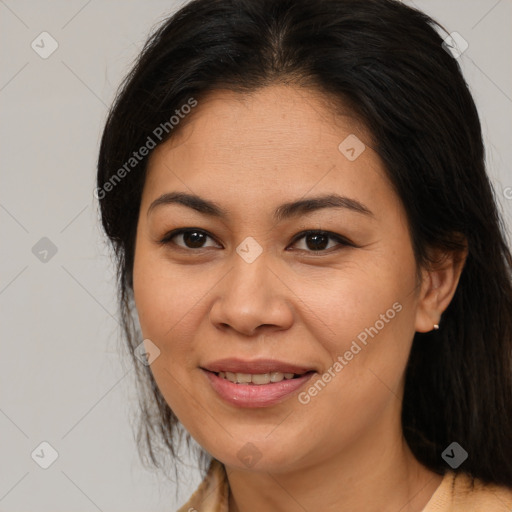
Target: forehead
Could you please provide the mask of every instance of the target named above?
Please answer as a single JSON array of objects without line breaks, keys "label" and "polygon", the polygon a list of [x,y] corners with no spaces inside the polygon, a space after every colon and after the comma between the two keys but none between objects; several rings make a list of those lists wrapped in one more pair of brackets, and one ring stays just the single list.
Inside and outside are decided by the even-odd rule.
[{"label": "forehead", "polygon": [[[181,121],[171,139],[162,146],[177,147],[187,139],[189,144],[197,144],[201,146],[211,146],[220,149],[255,151],[263,155],[289,149],[296,151],[300,148],[308,149],[315,145],[323,146],[322,139],[329,134],[334,135],[335,141],[344,133],[354,133],[368,145],[372,144],[370,134],[350,108],[341,105],[340,101],[311,88],[288,85],[272,85],[244,93],[223,89],[211,91],[198,100],[198,105]],[[331,141],[325,140],[325,146]]]},{"label": "forehead", "polygon": [[[227,198],[232,202],[264,201],[289,195],[295,199],[309,193],[324,193],[337,189],[345,194],[362,194],[368,198],[390,188],[380,159],[370,146],[372,142],[366,129],[349,109],[337,108],[329,98],[316,91],[287,85],[264,87],[250,93],[238,93],[226,90],[213,91],[201,99],[170,139],[154,150],[149,161],[146,187],[152,195],[173,188],[208,196],[217,195]],[[353,159],[353,153],[345,154],[345,150],[363,151]]]}]

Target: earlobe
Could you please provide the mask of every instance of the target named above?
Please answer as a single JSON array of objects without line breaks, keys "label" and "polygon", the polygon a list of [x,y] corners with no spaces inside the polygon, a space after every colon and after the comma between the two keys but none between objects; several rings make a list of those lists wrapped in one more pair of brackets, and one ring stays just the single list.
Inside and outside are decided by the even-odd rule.
[{"label": "earlobe", "polygon": [[441,283],[436,271],[424,271],[422,274],[422,283],[417,310],[416,315],[416,322],[415,331],[424,333],[432,331],[435,325],[439,325],[442,311],[439,310],[439,292]]},{"label": "earlobe", "polygon": [[439,254],[435,261],[429,269],[424,269],[422,273],[422,281],[417,310],[416,315],[416,331],[424,333],[439,329],[441,324],[441,315],[449,305],[455,294],[465,262],[467,254],[467,249],[462,252],[454,252]]}]

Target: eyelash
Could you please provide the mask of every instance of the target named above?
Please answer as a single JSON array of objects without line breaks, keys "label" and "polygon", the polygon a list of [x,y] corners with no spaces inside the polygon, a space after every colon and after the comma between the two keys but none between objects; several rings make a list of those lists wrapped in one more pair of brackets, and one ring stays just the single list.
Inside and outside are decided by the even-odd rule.
[{"label": "eyelash", "polygon": [[[340,247],[333,249],[338,251],[342,247],[356,247],[358,246],[348,239],[342,236],[332,232],[321,230],[306,230],[297,234],[292,240],[292,244],[296,244],[300,240],[310,235],[318,235],[325,236],[329,239],[337,241]],[[171,241],[174,238],[185,233],[194,232],[203,234],[215,241],[217,243],[214,237],[206,231],[198,228],[179,228],[168,233],[158,242],[162,245],[174,245],[186,251],[193,251],[198,252],[209,247],[189,248],[178,245]],[[315,254],[325,253],[330,254],[333,248],[327,249],[320,249],[316,251],[313,250],[299,249],[300,251]]]}]

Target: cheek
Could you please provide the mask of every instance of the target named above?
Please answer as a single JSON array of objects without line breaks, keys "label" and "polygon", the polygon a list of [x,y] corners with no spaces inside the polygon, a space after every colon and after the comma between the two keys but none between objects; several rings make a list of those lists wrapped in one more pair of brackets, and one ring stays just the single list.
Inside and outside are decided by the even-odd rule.
[{"label": "cheek", "polygon": [[[297,296],[306,297],[307,308],[315,313],[308,322],[311,334],[328,354],[330,361],[324,370],[323,378],[328,382],[325,386],[320,383],[311,388],[307,388],[301,398],[301,403],[306,404],[320,416],[328,415],[333,426],[351,416],[355,428],[347,430],[347,435],[356,435],[359,428],[378,417],[387,406],[395,404],[401,393],[404,370],[406,366],[414,333],[416,296],[413,292],[415,284],[415,264],[413,256],[406,253],[401,259],[383,258],[373,263],[369,261],[337,273],[337,278],[326,279],[321,285],[297,288]],[[331,404],[337,404],[334,411]]]},{"label": "cheek", "polygon": [[195,409],[190,407],[191,394],[184,390],[190,387],[190,371],[196,367],[197,351],[193,337],[199,321],[197,317],[198,305],[204,293],[205,283],[195,279],[190,279],[190,268],[173,266],[156,255],[155,251],[141,245],[135,253],[134,270],[134,299],[143,338],[151,340],[160,350],[158,357],[153,361],[150,368],[157,385],[171,409],[195,434],[194,425],[201,423],[195,416]]},{"label": "cheek", "polygon": [[193,316],[194,305],[198,303],[204,293],[204,287],[206,283],[190,278],[191,267],[171,265],[158,252],[140,244],[136,250],[134,264],[134,299],[143,335],[148,338],[162,341],[170,337],[179,324],[180,328],[188,323]]},{"label": "cheek", "polygon": [[415,284],[414,262],[404,260],[402,266],[380,264],[375,266],[353,267],[350,272],[339,272],[337,279],[326,280],[320,285],[296,288],[298,296],[305,298],[309,310],[307,323],[311,336],[329,356],[324,372],[300,396],[300,402],[313,416],[325,418],[333,432],[350,417],[352,425],[346,426],[344,431],[348,440],[367,425],[375,421],[389,405],[395,407],[400,395],[403,375],[406,366],[414,331],[415,295],[410,293]]},{"label": "cheek", "polygon": [[406,346],[414,330],[410,328],[414,323],[415,296],[413,292],[415,281],[415,268],[413,259],[405,257],[400,261],[389,262],[383,259],[373,261],[369,258],[349,267],[334,269],[320,278],[297,278],[293,284],[293,291],[303,304],[299,306],[307,317],[308,327],[313,330],[313,337],[322,342],[330,355],[341,354],[350,349],[352,342],[356,340],[363,346],[369,346],[369,340],[384,338],[394,338],[396,347],[404,348],[400,341],[405,340]]}]

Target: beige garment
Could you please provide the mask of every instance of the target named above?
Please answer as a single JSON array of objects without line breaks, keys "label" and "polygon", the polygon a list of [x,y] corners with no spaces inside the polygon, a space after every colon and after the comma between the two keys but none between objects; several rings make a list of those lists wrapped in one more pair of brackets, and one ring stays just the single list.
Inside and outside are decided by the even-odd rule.
[{"label": "beige garment", "polygon": [[[484,485],[480,480],[475,480],[475,487],[471,490],[471,479],[466,475],[462,473],[457,474],[451,471],[446,473],[443,479],[422,512],[512,512],[512,489],[494,485]],[[207,475],[185,505],[179,508],[177,512],[228,512],[229,486],[224,466],[214,458],[210,465]]]}]

